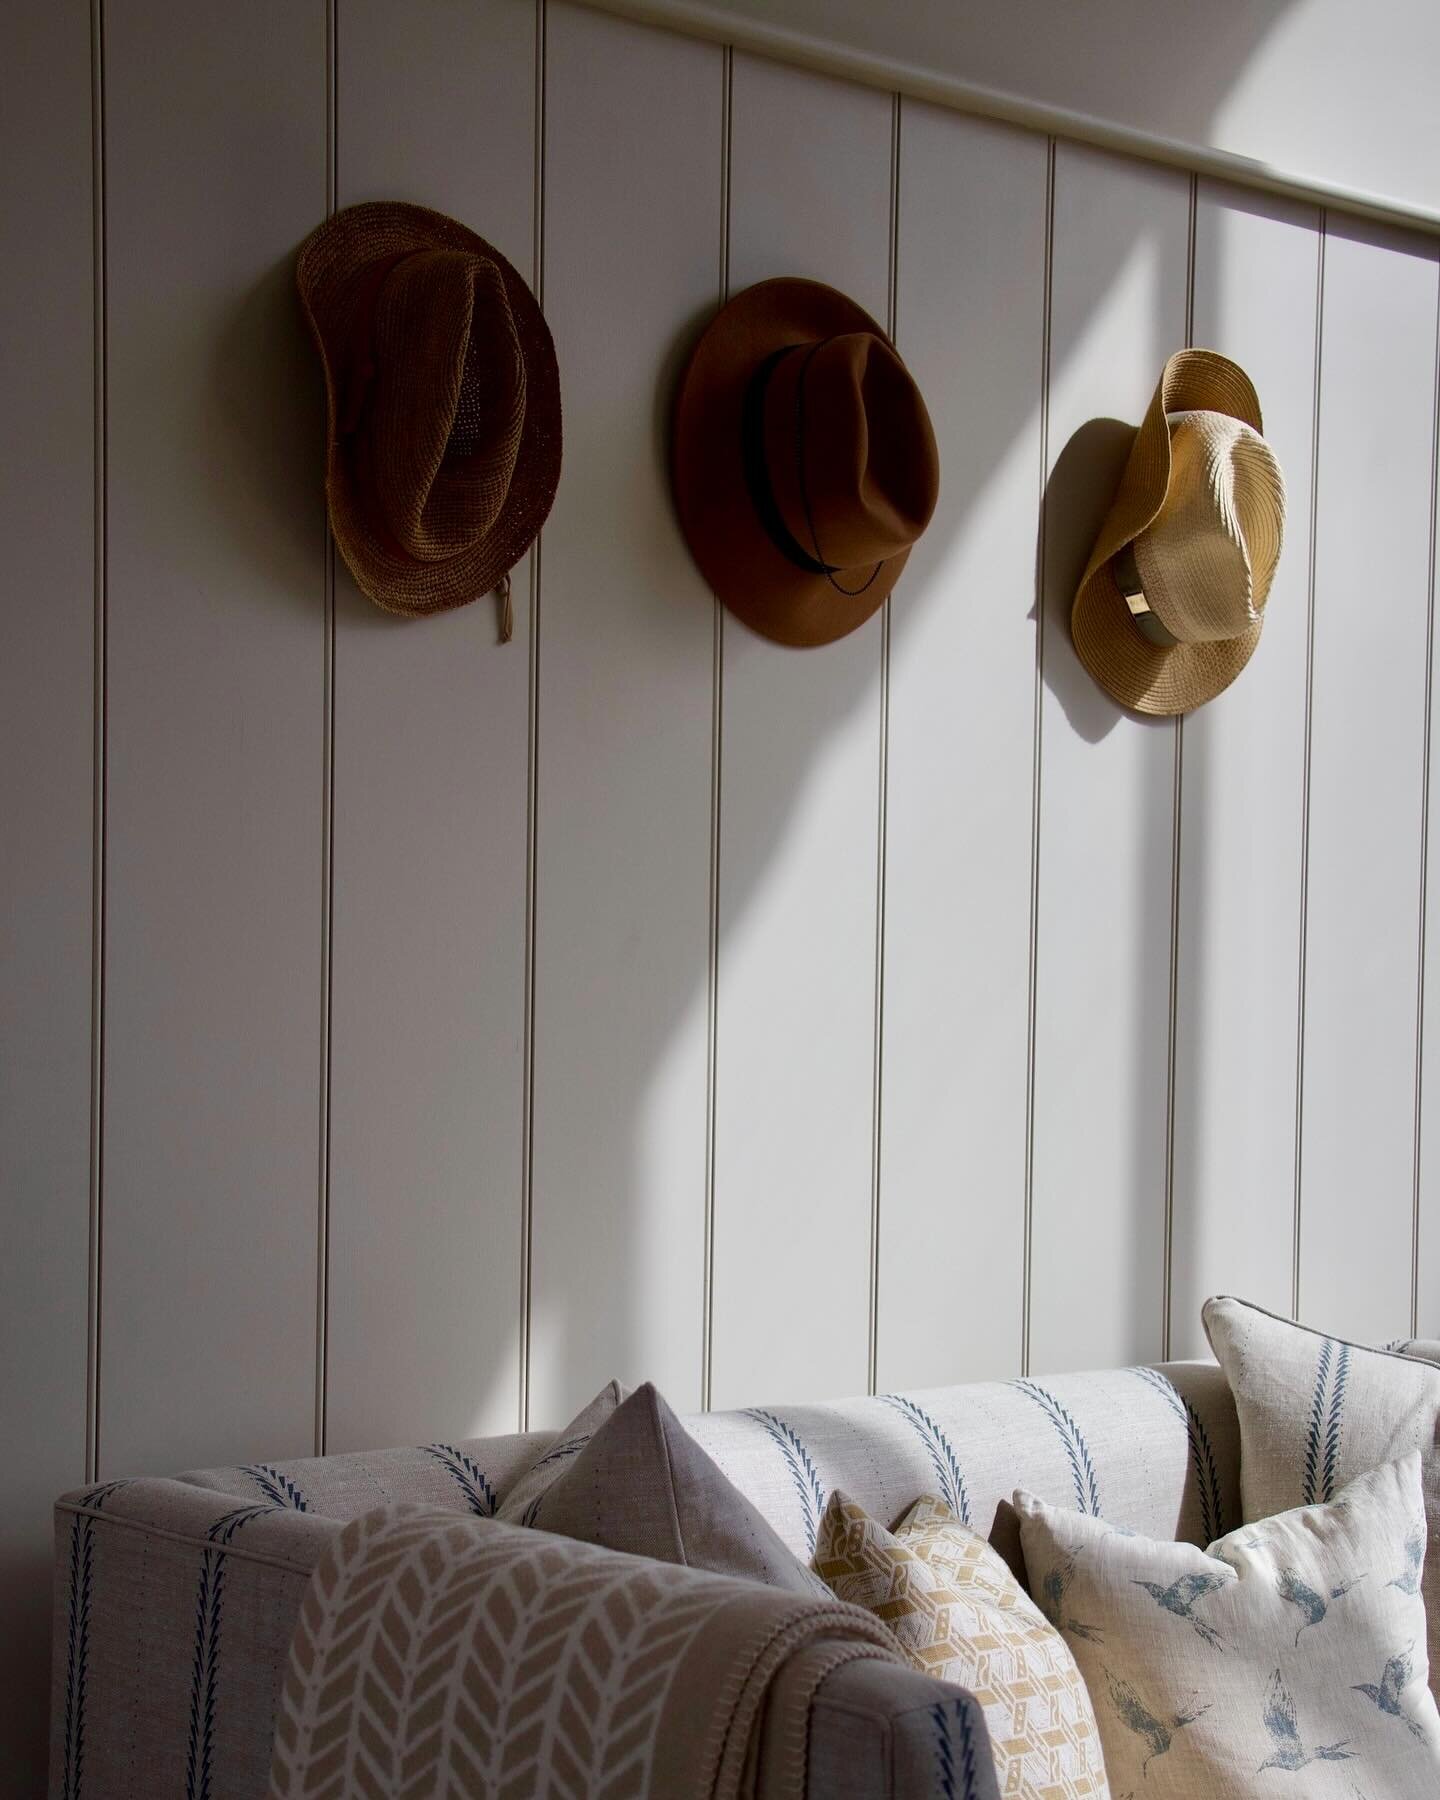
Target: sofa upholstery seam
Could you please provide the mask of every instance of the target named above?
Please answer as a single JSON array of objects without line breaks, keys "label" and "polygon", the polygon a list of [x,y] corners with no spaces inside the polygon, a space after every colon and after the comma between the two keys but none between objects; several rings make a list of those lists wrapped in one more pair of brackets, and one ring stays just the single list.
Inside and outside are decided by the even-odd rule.
[{"label": "sofa upholstery seam", "polygon": [[[277,1556],[210,1542],[203,1538],[153,1525],[144,1521],[129,1519],[117,1514],[62,1501],[56,1503],[55,1512],[91,1519],[107,1526],[112,1526],[140,1534],[144,1539],[174,1543],[202,1552],[214,1550],[221,1555],[308,1578],[313,1572],[314,1565],[302,1564]],[[296,1517],[309,1515],[291,1514]]]},{"label": "sofa upholstery seam", "polygon": [[878,1710],[858,1707],[851,1703],[827,1699],[818,1691],[812,1705],[812,1711],[823,1709],[828,1714],[841,1716],[858,1723],[879,1725],[888,1729],[891,1720],[896,1717],[903,1717],[910,1711],[926,1711],[926,1706],[905,1709],[905,1713],[895,1714]]}]

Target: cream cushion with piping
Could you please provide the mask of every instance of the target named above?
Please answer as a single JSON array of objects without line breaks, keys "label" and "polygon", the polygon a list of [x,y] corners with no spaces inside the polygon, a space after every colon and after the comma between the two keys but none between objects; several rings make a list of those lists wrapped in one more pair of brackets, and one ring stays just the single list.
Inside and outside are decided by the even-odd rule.
[{"label": "cream cushion with piping", "polygon": [[1405,1567],[1406,1544],[1424,1524],[1419,1455],[1413,1453],[1357,1477],[1328,1504],[1287,1511],[1229,1534],[1205,1550],[1122,1532],[1100,1520],[1047,1505],[1021,1490],[1016,1496],[1030,1584],[1066,1637],[1093,1699],[1115,1800],[1280,1800],[1417,1800],[1440,1793],[1440,1717],[1426,1683],[1425,1615],[1420,1595],[1393,1576]]},{"label": "cream cushion with piping", "polygon": [[1407,1346],[1406,1353],[1357,1345],[1275,1316],[1232,1297],[1208,1300],[1202,1312],[1209,1339],[1234,1394],[1241,1436],[1241,1494],[1244,1519],[1250,1522],[1293,1507],[1328,1500],[1355,1476],[1415,1450],[1420,1455],[1426,1512],[1408,1546],[1404,1580],[1424,1598],[1428,1621],[1428,1652],[1433,1692],[1440,1681],[1440,1368],[1426,1358],[1426,1345]]}]

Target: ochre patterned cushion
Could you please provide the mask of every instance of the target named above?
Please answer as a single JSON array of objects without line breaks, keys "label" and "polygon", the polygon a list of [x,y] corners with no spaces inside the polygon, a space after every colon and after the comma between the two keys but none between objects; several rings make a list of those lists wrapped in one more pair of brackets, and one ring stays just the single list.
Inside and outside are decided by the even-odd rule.
[{"label": "ochre patterned cushion", "polygon": [[1440,1368],[1428,1359],[1435,1346],[1406,1342],[1403,1354],[1356,1345],[1282,1319],[1234,1298],[1208,1300],[1203,1313],[1206,1331],[1235,1396],[1241,1436],[1241,1497],[1245,1521],[1259,1520],[1286,1509],[1325,1501],[1357,1475],[1415,1450],[1420,1453],[1427,1519],[1414,1542],[1408,1579],[1421,1587],[1428,1616],[1428,1652],[1432,1691],[1440,1695]]},{"label": "ochre patterned cushion", "polygon": [[1404,1578],[1407,1545],[1423,1524],[1419,1456],[1414,1454],[1359,1477],[1326,1505],[1297,1509],[1239,1529],[1204,1550],[1120,1532],[1099,1519],[1051,1507],[1022,1491],[1015,1495],[1032,1591],[1063,1631],[1094,1700],[1112,1791],[1153,1800],[1354,1800],[1415,1800],[1440,1793],[1440,1716],[1426,1685],[1425,1618],[1420,1596]]},{"label": "ochre patterned cushion", "polygon": [[971,1692],[984,1712],[1001,1793],[1016,1800],[1103,1800],[1109,1795],[1094,1712],[1070,1650],[1021,1588],[999,1555],[935,1496],[920,1498],[891,1533],[838,1490],[829,1500],[818,1535],[814,1566],[839,1598],[865,1608],[889,1626],[915,1666],[929,1675],[959,1684]]}]

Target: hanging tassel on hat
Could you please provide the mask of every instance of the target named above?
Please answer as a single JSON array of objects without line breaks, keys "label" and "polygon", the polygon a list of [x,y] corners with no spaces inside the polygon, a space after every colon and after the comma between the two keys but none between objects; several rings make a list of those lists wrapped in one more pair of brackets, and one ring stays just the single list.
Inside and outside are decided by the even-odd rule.
[{"label": "hanging tassel on hat", "polygon": [[502,577],[495,590],[501,602],[500,643],[509,643],[513,636],[513,610],[511,577],[508,570]]}]

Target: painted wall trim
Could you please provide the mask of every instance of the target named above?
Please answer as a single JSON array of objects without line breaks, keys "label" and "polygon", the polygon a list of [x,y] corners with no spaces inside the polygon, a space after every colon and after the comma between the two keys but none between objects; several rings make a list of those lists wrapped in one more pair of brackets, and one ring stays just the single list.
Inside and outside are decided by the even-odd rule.
[{"label": "painted wall trim", "polygon": [[910,97],[1251,188],[1440,235],[1440,209],[1336,183],[1306,173],[1218,149],[1127,127],[1098,117],[954,77],[772,23],[739,18],[720,5],[701,0],[577,0],[581,5]]}]

